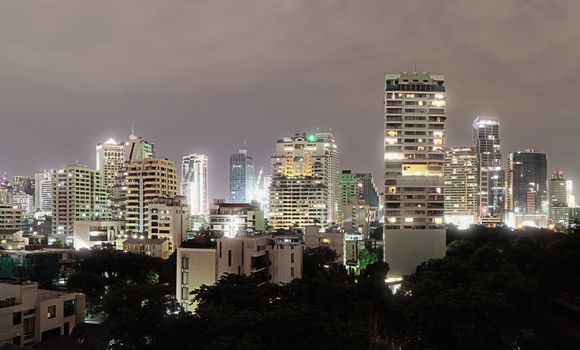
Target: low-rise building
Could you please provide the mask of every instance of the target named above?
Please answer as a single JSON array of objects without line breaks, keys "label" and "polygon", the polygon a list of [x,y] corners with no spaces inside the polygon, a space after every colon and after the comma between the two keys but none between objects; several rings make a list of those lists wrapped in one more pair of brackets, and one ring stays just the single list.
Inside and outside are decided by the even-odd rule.
[{"label": "low-rise building", "polygon": [[38,289],[37,283],[22,283],[0,282],[0,346],[5,344],[24,345],[31,345],[35,343],[64,335],[68,336],[76,325],[84,321],[85,313],[85,295],[80,293],[68,293],[56,291]]},{"label": "low-rise building", "polygon": [[24,249],[25,246],[29,244],[29,240],[27,237],[23,237],[23,230],[0,230],[0,247],[6,250],[10,250],[14,249],[15,250]]},{"label": "low-rise building", "polygon": [[76,261],[74,249],[44,248],[37,246],[26,246],[24,250],[0,250],[0,278],[18,281],[30,281],[42,283],[49,282],[60,285],[64,284],[69,275],[75,271],[75,265]]},{"label": "low-rise building", "polygon": [[138,254],[145,254],[150,256],[159,258],[166,259],[171,255],[170,242],[168,239],[139,238],[138,238],[131,238],[123,241],[123,250],[126,252]]},{"label": "low-rise building", "polygon": [[311,226],[306,226],[304,235],[305,249],[321,247],[327,247],[335,251],[337,257],[336,262],[339,263],[344,263],[344,255],[345,233],[337,230],[321,230],[317,225],[309,225]]},{"label": "low-rise building", "polygon": [[216,248],[207,249],[177,248],[177,269],[176,296],[178,300],[186,309],[193,311],[195,307],[189,293],[203,285],[210,285],[216,282],[220,276],[227,273],[232,274],[242,274],[248,276],[253,276],[263,283],[285,284],[302,277],[302,267],[303,247],[298,236],[256,236],[252,237],[243,237],[218,239]]},{"label": "low-rise building", "polygon": [[222,200],[216,200],[210,209],[209,224],[209,231],[221,237],[226,237],[230,238],[251,233],[260,232],[264,230],[264,218],[263,213],[259,208],[258,202],[248,203],[227,203]]},{"label": "low-rise building", "polygon": [[90,249],[96,246],[112,246],[122,250],[123,241],[128,238],[125,229],[125,221],[76,221],[74,224],[74,238],[73,245],[76,250],[85,248]]},{"label": "low-rise building", "polygon": [[0,204],[0,230],[14,230],[16,231],[22,229],[22,211],[18,205],[10,204]]}]

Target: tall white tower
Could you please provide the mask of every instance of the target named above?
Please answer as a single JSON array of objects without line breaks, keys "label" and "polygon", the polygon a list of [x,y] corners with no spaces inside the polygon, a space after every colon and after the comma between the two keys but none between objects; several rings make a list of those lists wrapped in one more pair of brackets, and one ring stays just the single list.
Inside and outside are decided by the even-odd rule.
[{"label": "tall white tower", "polygon": [[181,181],[181,195],[185,196],[190,210],[190,215],[209,215],[208,184],[208,158],[206,155],[193,153],[189,155],[183,156],[182,162]]},{"label": "tall white tower", "polygon": [[444,158],[446,110],[445,77],[424,72],[403,72],[399,74],[387,74],[385,89],[385,122],[384,151],[385,173],[385,223],[384,227],[385,241],[385,260],[391,266],[390,275],[396,277],[413,273],[419,264],[430,259],[443,257],[445,253],[444,198]]}]

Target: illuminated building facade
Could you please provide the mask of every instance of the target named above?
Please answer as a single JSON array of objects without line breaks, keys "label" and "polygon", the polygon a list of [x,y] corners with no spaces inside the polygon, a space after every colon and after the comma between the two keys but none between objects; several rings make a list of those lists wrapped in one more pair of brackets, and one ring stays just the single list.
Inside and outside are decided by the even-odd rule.
[{"label": "illuminated building facade", "polygon": [[59,169],[52,170],[52,197],[53,201],[52,210],[52,234],[63,243],[73,244],[74,225],[75,221],[110,220],[110,212],[107,205],[107,195],[101,177],[100,172],[85,165],[79,164],[72,164]]},{"label": "illuminated building facade", "polygon": [[426,260],[443,257],[445,252],[444,197],[443,193],[444,181],[443,172],[444,160],[446,109],[445,80],[444,76],[421,72],[403,72],[399,74],[386,74],[384,110],[385,114],[384,156],[385,172],[385,189],[384,193],[385,219],[384,229],[386,262],[391,266],[391,275],[399,277],[414,272],[417,265]]},{"label": "illuminated building facade", "polygon": [[35,174],[35,211],[50,212],[52,207],[52,170],[44,171]]},{"label": "illuminated building facade", "polygon": [[567,185],[562,171],[555,171],[552,175],[552,177],[548,184],[549,210],[549,218],[550,224],[567,227],[569,222],[568,197]]},{"label": "illuminated building facade", "polygon": [[445,149],[445,168],[444,172],[445,184],[444,188],[445,198],[445,222],[456,225],[461,229],[469,228],[470,225],[477,224],[478,212],[478,169],[477,155],[473,147],[458,147]]},{"label": "illuminated building facade", "polygon": [[109,191],[114,187],[117,175],[125,163],[125,144],[117,143],[114,139],[110,139],[103,144],[97,144],[96,149],[96,170],[100,172],[105,188]]},{"label": "illuminated building facade", "polygon": [[334,137],[331,133],[319,133],[307,134],[303,133],[277,140],[275,154],[271,157],[272,171],[272,181],[270,187],[270,203],[269,221],[274,229],[280,229],[289,228],[295,225],[303,228],[307,225],[312,224],[324,225],[336,221],[338,209],[339,156]]},{"label": "illuminated building facade", "polygon": [[254,164],[253,158],[248,155],[246,150],[239,150],[238,152],[230,156],[229,173],[229,203],[249,203],[254,200],[256,183],[255,181]]},{"label": "illuminated building facade", "polygon": [[128,234],[143,236],[149,234],[149,205],[158,199],[163,198],[171,199],[175,198],[177,190],[176,185],[176,170],[173,162],[167,159],[148,158],[141,160],[134,160],[128,166],[126,180],[127,189],[126,196],[126,206],[125,210],[126,230]]},{"label": "illuminated building facade", "polygon": [[183,156],[181,174],[181,195],[185,197],[190,210],[190,215],[205,215],[209,214],[208,189],[208,158],[205,154],[193,154]]},{"label": "illuminated building facade", "polygon": [[539,214],[548,214],[547,169],[547,159],[546,154],[537,152],[531,149],[520,152],[511,153],[508,160],[507,179],[507,207],[509,211],[516,213]]},{"label": "illuminated building facade", "polygon": [[499,119],[494,117],[478,116],[473,123],[473,142],[479,166],[478,176],[479,198],[479,219],[481,223],[492,222],[501,222],[505,211],[505,172],[502,168],[502,164],[500,138],[500,124]]},{"label": "illuminated building facade", "polygon": [[219,237],[223,237],[230,238],[260,232],[264,230],[264,213],[259,209],[259,204],[255,201],[251,203],[227,203],[220,200],[216,200],[210,209],[209,222],[209,229],[211,233]]}]

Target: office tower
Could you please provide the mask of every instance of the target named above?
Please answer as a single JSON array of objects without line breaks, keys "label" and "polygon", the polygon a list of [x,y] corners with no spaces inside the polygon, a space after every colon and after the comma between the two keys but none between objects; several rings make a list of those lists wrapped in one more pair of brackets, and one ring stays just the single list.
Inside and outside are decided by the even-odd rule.
[{"label": "office tower", "polygon": [[132,130],[129,139],[125,144],[125,162],[128,163],[135,160],[143,160],[147,158],[151,158],[155,157],[154,144],[146,141],[141,137],[136,135],[133,128]]},{"label": "office tower", "polygon": [[456,225],[461,229],[469,228],[470,225],[477,223],[478,213],[478,169],[477,155],[473,147],[458,147],[445,149],[445,167],[444,174],[445,184],[444,188],[445,200],[445,222]]},{"label": "office tower", "polygon": [[255,192],[256,201],[258,202],[263,213],[266,219],[269,215],[269,195],[270,187],[272,180],[271,175],[267,175],[262,177],[262,171],[260,171],[257,182],[257,188]]},{"label": "office tower", "polygon": [[173,162],[166,159],[147,158],[142,160],[134,160],[128,165],[126,177],[126,187],[127,185],[125,214],[126,228],[128,234],[143,237],[149,233],[149,204],[160,198],[174,199],[176,195],[176,170]]},{"label": "office tower", "polygon": [[323,225],[334,222],[337,218],[338,208],[338,192],[339,158],[336,144],[332,133],[319,133],[307,134],[303,133],[277,140],[275,154],[271,157],[272,171],[272,179],[269,196],[269,214],[270,224],[275,229],[285,229],[296,225],[303,228],[307,225],[314,224]]},{"label": "office tower", "polygon": [[569,207],[576,207],[575,197],[573,193],[573,181],[571,180],[566,180],[567,198],[567,202]]},{"label": "office tower", "polygon": [[478,176],[479,198],[479,213],[480,221],[487,220],[481,218],[496,218],[500,223],[504,213],[505,205],[504,201],[505,193],[505,187],[504,182],[505,176],[505,172],[502,168],[500,137],[499,133],[500,125],[499,118],[491,117],[478,116],[473,123],[473,143],[477,156],[479,167]]},{"label": "office tower", "polygon": [[254,162],[253,158],[248,155],[246,150],[239,150],[238,152],[230,156],[229,171],[229,203],[249,203],[255,199],[255,184]]},{"label": "office tower", "polygon": [[209,214],[208,190],[208,156],[194,153],[189,155],[183,156],[182,162],[181,181],[181,195],[185,196],[190,210],[190,215],[205,215]]},{"label": "office tower", "polygon": [[50,212],[52,208],[52,170],[44,170],[39,173],[35,173],[35,211]]},{"label": "office tower", "polygon": [[25,194],[29,195],[34,196],[35,190],[35,183],[34,178],[26,176],[14,176],[13,181],[13,193],[16,194]]},{"label": "office tower", "polygon": [[52,210],[52,234],[54,235],[64,243],[73,244],[74,221],[101,220],[106,220],[110,219],[110,213],[107,206],[107,195],[99,172],[85,165],[79,164],[73,164],[52,171],[52,197],[53,201]]},{"label": "office tower", "polygon": [[362,192],[361,194],[366,203],[372,208],[378,208],[380,205],[380,198],[379,193],[373,179],[372,175],[369,173],[358,173],[354,175],[357,179],[361,188]]},{"label": "office tower", "polygon": [[339,209],[337,217],[337,224],[344,226],[344,220],[350,218],[349,214],[345,216],[346,212],[352,207],[353,203],[362,197],[362,187],[358,187],[359,183],[358,178],[349,170],[342,170],[339,178],[338,191],[338,203]]},{"label": "office tower", "polygon": [[385,114],[384,156],[385,168],[385,194],[384,198],[385,214],[385,253],[386,261],[391,267],[390,276],[397,277],[413,273],[417,265],[430,259],[444,257],[445,251],[444,199],[443,193],[444,181],[443,177],[446,111],[445,81],[444,76],[421,72],[403,72],[399,74],[387,74],[386,78],[384,108]]},{"label": "office tower", "polygon": [[96,147],[96,170],[100,172],[104,185],[108,192],[111,192],[112,188],[114,187],[117,176],[119,172],[125,163],[125,144],[117,143],[114,139],[110,139],[103,144],[99,143]]},{"label": "office tower", "polygon": [[551,224],[562,226],[568,226],[569,217],[568,202],[568,196],[566,182],[562,171],[555,171],[552,175],[552,177],[548,184],[549,206],[549,220]]},{"label": "office tower", "polygon": [[546,154],[540,153],[529,149],[521,152],[510,153],[508,161],[507,180],[507,207],[510,212],[531,214],[548,213],[547,177],[547,161]]}]

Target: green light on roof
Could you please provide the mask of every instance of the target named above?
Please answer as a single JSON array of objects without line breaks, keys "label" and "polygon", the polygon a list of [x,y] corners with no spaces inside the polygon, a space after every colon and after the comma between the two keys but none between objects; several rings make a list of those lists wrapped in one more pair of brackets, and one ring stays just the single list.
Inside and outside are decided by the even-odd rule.
[{"label": "green light on roof", "polygon": [[315,142],[317,139],[315,135],[313,134],[308,134],[306,137],[307,141],[311,142]]}]

